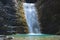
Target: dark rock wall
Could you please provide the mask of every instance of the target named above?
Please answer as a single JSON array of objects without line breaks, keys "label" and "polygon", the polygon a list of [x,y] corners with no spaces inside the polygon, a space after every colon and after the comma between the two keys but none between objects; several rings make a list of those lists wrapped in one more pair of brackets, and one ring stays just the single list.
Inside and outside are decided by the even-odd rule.
[{"label": "dark rock wall", "polygon": [[15,2],[12,1],[14,0],[0,0],[0,35],[3,34],[9,34],[11,33],[6,31],[8,31],[12,28],[10,27],[9,29],[9,26],[16,26],[16,19],[17,19],[16,15],[16,11]]},{"label": "dark rock wall", "polygon": [[34,3],[38,1],[36,0],[25,0],[27,4],[28,3]]},{"label": "dark rock wall", "polygon": [[60,0],[38,0],[37,4],[36,5],[38,13],[39,19],[40,24],[41,23],[40,25],[41,31],[43,34],[59,34],[60,36]]},{"label": "dark rock wall", "polygon": [[[0,35],[6,35],[19,33],[20,34],[28,33],[25,31],[28,31],[24,29],[28,29],[24,26],[26,26],[26,22],[24,16],[25,18],[23,8],[20,0],[17,1],[17,5],[15,0],[0,0]],[[16,5],[15,6],[15,4],[16,4]]]}]

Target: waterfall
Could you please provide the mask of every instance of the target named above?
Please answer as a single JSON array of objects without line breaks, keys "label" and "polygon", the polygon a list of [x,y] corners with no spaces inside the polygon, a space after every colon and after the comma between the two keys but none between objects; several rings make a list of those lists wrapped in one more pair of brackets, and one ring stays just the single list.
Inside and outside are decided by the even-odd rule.
[{"label": "waterfall", "polygon": [[37,34],[41,34],[39,25],[37,12],[36,11],[35,4],[33,3],[23,3],[24,12],[25,12],[26,21],[28,26],[29,34],[33,35]]}]

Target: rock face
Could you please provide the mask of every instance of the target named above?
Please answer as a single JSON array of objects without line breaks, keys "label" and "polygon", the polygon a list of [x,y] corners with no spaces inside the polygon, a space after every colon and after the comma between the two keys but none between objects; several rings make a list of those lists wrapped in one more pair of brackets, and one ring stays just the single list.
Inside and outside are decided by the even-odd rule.
[{"label": "rock face", "polygon": [[[21,3],[19,3],[20,5],[17,7],[18,4],[16,4],[16,2],[14,0],[10,0],[8,1],[8,0],[5,1],[5,0],[0,0],[0,35],[8,35],[8,34],[22,33],[23,34],[23,33],[26,33],[24,32],[24,26],[25,26],[25,23],[24,22],[26,22],[24,18],[24,12],[23,13],[22,6],[21,6]],[[19,13],[17,11],[19,11]],[[26,30],[26,27],[25,27]],[[15,4],[16,4],[16,5]],[[16,7],[17,7],[17,8]],[[19,8],[18,8],[19,7]]]},{"label": "rock face", "polygon": [[39,0],[37,3],[36,7],[37,7],[39,17],[39,21],[41,26],[41,32],[44,34],[51,34],[55,35],[53,34],[60,35],[60,0]]},{"label": "rock face", "polygon": [[27,4],[28,3],[34,3],[38,0],[25,0]]},{"label": "rock face", "polygon": [[[0,19],[1,19],[1,22],[0,23],[1,23],[1,25],[7,24],[7,25],[14,25],[14,22],[15,22],[14,19],[16,19],[16,16],[15,15],[16,15],[16,11],[14,6],[14,2],[11,1],[9,1],[8,2],[6,1],[6,3],[4,4],[4,2],[3,1],[0,1]],[[5,22],[3,23],[3,22]],[[4,20],[4,21],[3,21]],[[9,21],[9,22],[8,21]],[[2,22],[2,23],[1,22]],[[11,23],[12,22],[12,23]]]},{"label": "rock face", "polygon": [[9,30],[8,26],[15,26],[16,24],[16,17],[17,19],[16,14],[15,3],[11,0],[0,0],[0,34],[3,34],[10,33],[6,31]]},{"label": "rock face", "polygon": [[[24,34],[28,33],[28,27],[26,21],[25,15],[23,7],[23,2],[19,1],[18,2],[18,6],[17,17],[18,21],[17,19],[17,25],[20,26],[19,32],[17,29],[18,33]],[[20,31],[21,28],[21,33]],[[18,28],[18,27],[17,26],[17,28]]]},{"label": "rock face", "polygon": [[[26,33],[26,30],[25,29],[28,29],[26,28],[26,21],[25,21],[24,11],[23,11],[23,7],[22,6],[23,4],[20,3],[20,1],[18,1],[18,3],[16,4],[16,0],[15,1],[14,0],[0,0],[0,35],[8,35],[8,34],[21,33],[23,34]],[[16,4],[16,5],[15,5]],[[18,6],[18,7],[17,6]],[[17,7],[17,8],[16,7]]]}]

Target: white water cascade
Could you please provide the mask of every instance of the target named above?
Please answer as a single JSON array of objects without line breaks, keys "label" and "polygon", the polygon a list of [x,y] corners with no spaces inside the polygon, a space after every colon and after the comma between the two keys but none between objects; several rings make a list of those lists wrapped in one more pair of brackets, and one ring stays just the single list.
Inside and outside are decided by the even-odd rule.
[{"label": "white water cascade", "polygon": [[35,6],[35,4],[33,3],[23,3],[24,12],[25,12],[26,21],[28,26],[30,36],[31,35],[41,35],[40,29],[39,25],[37,12]]}]

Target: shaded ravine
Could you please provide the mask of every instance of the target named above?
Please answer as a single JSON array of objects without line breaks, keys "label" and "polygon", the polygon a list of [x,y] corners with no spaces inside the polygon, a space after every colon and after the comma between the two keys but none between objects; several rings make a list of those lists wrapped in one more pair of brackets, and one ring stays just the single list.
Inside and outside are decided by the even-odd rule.
[{"label": "shaded ravine", "polygon": [[38,20],[37,16],[38,18],[36,10],[35,5],[34,3],[23,3],[24,12],[25,12],[26,21],[28,26],[29,34],[33,34],[31,35],[37,34],[41,34],[39,24]]}]

